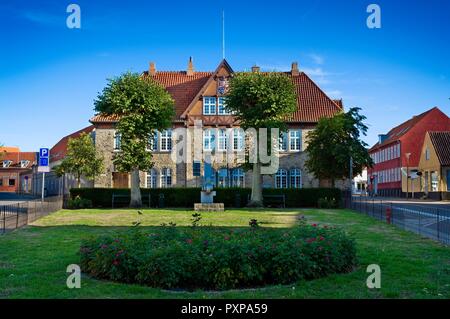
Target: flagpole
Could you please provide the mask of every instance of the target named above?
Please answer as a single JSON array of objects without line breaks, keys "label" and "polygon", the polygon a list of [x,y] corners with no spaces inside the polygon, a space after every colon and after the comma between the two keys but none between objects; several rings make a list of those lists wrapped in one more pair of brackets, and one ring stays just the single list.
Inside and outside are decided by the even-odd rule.
[{"label": "flagpole", "polygon": [[222,12],[222,56],[224,60],[225,58],[225,22],[224,9]]}]

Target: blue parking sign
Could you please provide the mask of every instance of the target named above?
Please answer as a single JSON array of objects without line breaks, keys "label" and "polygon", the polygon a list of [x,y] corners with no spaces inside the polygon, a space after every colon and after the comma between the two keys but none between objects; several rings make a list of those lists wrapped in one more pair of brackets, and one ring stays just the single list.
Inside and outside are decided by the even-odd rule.
[{"label": "blue parking sign", "polygon": [[47,157],[48,159],[49,155],[49,149],[47,148],[40,148],[40,158],[45,157]]},{"label": "blue parking sign", "polygon": [[39,166],[48,166],[49,164],[49,159],[46,157],[40,157],[39,162]]}]

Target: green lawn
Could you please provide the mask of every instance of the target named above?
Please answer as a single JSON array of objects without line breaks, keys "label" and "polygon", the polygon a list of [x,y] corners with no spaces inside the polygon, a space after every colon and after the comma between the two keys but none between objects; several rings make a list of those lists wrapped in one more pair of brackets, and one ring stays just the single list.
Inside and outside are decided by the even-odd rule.
[{"label": "green lawn", "polygon": [[[346,210],[327,210],[305,209],[247,211],[243,210],[231,210],[224,213],[203,213],[202,224],[207,225],[231,227],[248,227],[248,221],[254,217],[265,227],[291,227],[296,221],[297,215],[305,215],[309,223],[335,225],[343,228],[356,240],[360,266],[353,273],[337,275],[311,281],[304,281],[288,286],[273,286],[260,289],[238,290],[219,292],[175,292],[139,286],[99,281],[83,275],[81,289],[66,289],[66,265],[79,263],[77,253],[81,239],[87,236],[109,232],[124,230],[138,219],[136,211],[130,210],[92,210],[71,211],[64,210],[41,219],[27,227],[0,237],[0,298],[450,298],[450,247],[438,243],[380,222],[363,215]],[[157,227],[162,223],[174,222],[179,226],[189,226],[192,211],[178,210],[144,210],[139,219],[143,227]],[[379,264],[382,272],[381,289],[367,289],[366,284],[366,267],[370,264]]]}]

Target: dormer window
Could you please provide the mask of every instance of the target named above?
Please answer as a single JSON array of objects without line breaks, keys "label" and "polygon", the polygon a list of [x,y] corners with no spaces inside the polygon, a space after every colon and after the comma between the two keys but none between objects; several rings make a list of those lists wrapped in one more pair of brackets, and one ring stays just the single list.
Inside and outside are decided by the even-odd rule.
[{"label": "dormer window", "polygon": [[216,97],[210,96],[207,96],[203,97],[203,114],[206,115],[215,115],[216,113]]},{"label": "dormer window", "polygon": [[3,168],[7,168],[10,167],[10,166],[12,162],[13,161],[7,160],[3,160]]},{"label": "dormer window", "polygon": [[20,163],[21,168],[26,168],[29,164],[30,162],[27,160],[21,160]]}]

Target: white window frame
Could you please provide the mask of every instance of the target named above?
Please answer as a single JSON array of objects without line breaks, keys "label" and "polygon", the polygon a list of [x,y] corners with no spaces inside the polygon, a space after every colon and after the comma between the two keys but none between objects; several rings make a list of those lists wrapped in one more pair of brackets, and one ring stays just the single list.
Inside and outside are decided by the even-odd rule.
[{"label": "white window frame", "polygon": [[205,129],[203,132],[203,150],[206,151],[211,151],[215,149],[215,130],[210,128],[211,129]]},{"label": "white window frame", "polygon": [[292,168],[289,173],[289,177],[290,187],[293,188],[302,188],[302,177],[301,170],[298,168]]},{"label": "white window frame", "polygon": [[217,97],[213,96],[204,96],[203,99],[203,115],[216,115],[217,111]]},{"label": "white window frame", "polygon": [[218,132],[218,136],[217,140],[218,144],[218,150],[221,151],[227,151],[228,147],[228,133],[227,129],[219,129]]},{"label": "white window frame", "polygon": [[221,115],[232,115],[232,112],[230,111],[226,108],[225,99],[224,97],[218,97],[217,102],[218,114]]},{"label": "white window frame", "polygon": [[241,168],[236,168],[232,170],[232,186],[235,187],[245,187],[245,173],[243,169]]},{"label": "white window frame", "polygon": [[11,160],[3,160],[2,163],[2,167],[5,168],[9,168],[12,162]]},{"label": "white window frame", "polygon": [[292,152],[297,152],[301,151],[301,130],[297,129],[298,130],[289,130],[289,150]]},{"label": "white window frame", "polygon": [[147,171],[146,180],[146,188],[157,188],[158,174],[157,170],[154,168],[153,168],[149,170],[151,171]]},{"label": "white window frame", "polygon": [[160,178],[160,187],[163,188],[170,188],[172,185],[172,172],[171,168],[167,168],[165,167],[161,169]]},{"label": "white window frame", "polygon": [[21,160],[20,163],[21,168],[26,168],[30,162],[29,160]]},{"label": "white window frame", "polygon": [[244,149],[245,137],[245,132],[243,129],[239,128],[234,128],[233,131],[233,150],[236,151],[241,151]]},{"label": "white window frame", "polygon": [[[217,187],[223,188],[228,187],[229,187],[229,170],[226,168],[222,168],[224,167],[217,169]],[[221,172],[226,172],[226,176],[222,176]]]},{"label": "white window frame", "polygon": [[172,129],[168,129],[163,131],[159,134],[161,142],[160,143],[160,151],[163,152],[167,152],[172,150]]},{"label": "white window frame", "polygon": [[275,175],[275,188],[280,189],[288,188],[288,174],[287,170],[280,168]]}]

